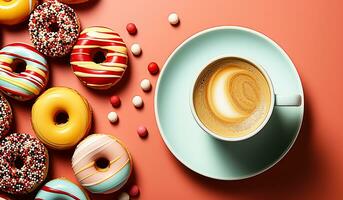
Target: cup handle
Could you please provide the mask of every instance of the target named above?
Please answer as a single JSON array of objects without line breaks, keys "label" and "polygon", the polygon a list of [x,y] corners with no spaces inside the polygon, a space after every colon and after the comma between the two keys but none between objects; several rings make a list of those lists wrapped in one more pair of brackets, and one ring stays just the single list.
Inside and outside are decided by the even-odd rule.
[{"label": "cup handle", "polygon": [[301,95],[296,94],[292,95],[283,95],[275,94],[275,105],[278,106],[300,106],[302,103],[302,99]]}]

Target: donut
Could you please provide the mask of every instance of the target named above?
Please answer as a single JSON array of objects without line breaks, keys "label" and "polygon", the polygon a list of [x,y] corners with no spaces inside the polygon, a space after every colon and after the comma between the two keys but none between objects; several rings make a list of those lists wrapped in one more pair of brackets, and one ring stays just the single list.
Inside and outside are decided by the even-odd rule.
[{"label": "donut", "polygon": [[64,87],[53,87],[44,92],[35,102],[32,108],[32,126],[38,138],[49,147],[55,149],[67,149],[76,145],[88,132],[91,126],[92,113],[91,108],[86,99],[81,96],[78,92],[72,89]]},{"label": "donut", "polygon": [[80,23],[77,15],[72,8],[64,4],[57,1],[47,1],[40,5],[34,10],[30,16],[29,23],[29,31],[31,38],[31,40],[36,49],[45,55],[52,57],[61,57],[67,55],[72,49],[79,35],[80,29]]},{"label": "donut", "polygon": [[0,190],[12,194],[26,194],[31,192],[37,188],[45,179],[48,171],[49,158],[47,149],[44,146],[39,140],[28,134],[14,133],[8,136],[7,136],[1,141],[0,150]]},{"label": "donut", "polygon": [[92,113],[91,108],[86,99],[83,97],[76,91],[72,89],[64,87],[53,87],[44,92],[35,102],[32,107],[32,113],[31,121],[33,129],[40,140],[49,147],[55,149],[67,149],[76,145],[88,132],[91,126]]},{"label": "donut", "polygon": [[35,200],[52,200],[56,199],[61,200],[90,200],[90,199],[86,193],[80,188],[76,185],[67,179],[63,178],[57,178],[59,179],[54,179],[48,182],[40,189],[35,198]]},{"label": "donut", "polygon": [[90,27],[83,30],[80,35],[75,46],[73,48],[71,55],[71,65],[75,75],[79,78],[80,81],[90,88],[103,90],[108,89],[116,84],[122,77],[127,67],[128,58],[126,45],[120,36],[111,29],[104,27]]},{"label": "donut", "polygon": [[14,25],[22,22],[26,20],[31,12],[36,6],[38,4],[38,0],[1,0],[0,3],[0,24],[10,25]]},{"label": "donut", "polygon": [[0,93],[0,139],[7,135],[9,132],[11,128],[13,117],[12,111],[11,107],[9,103],[4,96]]},{"label": "donut", "polygon": [[72,157],[72,167],[76,177],[83,187],[93,193],[101,193],[106,194],[118,191],[127,181],[130,176],[132,169],[132,160],[130,154],[124,144],[116,138],[112,136],[104,134],[94,134],[89,136],[79,143]]},{"label": "donut", "polygon": [[46,60],[43,55],[38,52],[35,48],[27,44],[23,43],[14,43],[4,47],[0,51],[0,90],[9,96],[20,101],[25,101],[30,100],[34,98],[39,95],[41,91],[45,88],[48,82],[49,74],[48,65]]}]

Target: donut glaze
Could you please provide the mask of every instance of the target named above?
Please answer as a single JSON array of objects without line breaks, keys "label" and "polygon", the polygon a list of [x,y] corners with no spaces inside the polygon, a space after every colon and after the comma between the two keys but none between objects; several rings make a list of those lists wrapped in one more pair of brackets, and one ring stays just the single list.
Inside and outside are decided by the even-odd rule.
[{"label": "donut glaze", "polygon": [[[89,27],[82,31],[78,40],[72,51],[71,58],[71,65],[75,75],[79,78],[79,80],[87,86],[94,89],[102,89],[100,90],[108,89],[116,84],[122,77],[127,67],[128,58],[126,45],[120,36],[111,29],[104,27]],[[99,63],[94,62],[94,56],[98,52],[104,53],[105,59]]]},{"label": "donut glaze", "polygon": [[12,194],[25,194],[31,192],[36,189],[38,185],[42,183],[46,177],[48,171],[48,167],[49,159],[47,150],[44,146],[39,140],[28,134],[13,133],[3,139],[0,145],[0,190]]},{"label": "donut glaze", "polygon": [[48,1],[41,4],[34,10],[30,17],[29,24],[29,31],[31,38],[31,40],[36,49],[45,55],[53,57],[61,57],[67,55],[71,50],[77,39],[79,35],[80,29],[80,23],[77,15],[72,8],[66,5],[55,0],[56,1]]},{"label": "donut glaze", "polygon": [[[25,101],[30,100],[34,98],[39,95],[42,90],[46,87],[48,81],[49,73],[47,62],[43,55],[41,54],[33,47],[24,43],[14,43],[4,47],[0,51],[0,90],[9,96],[20,101]],[[15,69],[18,63],[19,62],[24,62],[26,66],[24,71],[17,73]]]},{"label": "donut glaze", "polygon": [[[54,149],[67,149],[76,145],[88,132],[91,126],[92,112],[87,100],[81,96],[78,92],[72,89],[64,87],[53,87],[43,93],[32,106],[32,126],[38,138],[46,145]],[[59,116],[64,115],[64,122],[59,122]]]},{"label": "donut glaze", "polygon": [[27,19],[32,10],[35,8],[38,3],[38,0],[1,0],[0,3],[0,24],[11,25],[17,24],[22,22]]},{"label": "donut glaze", "polygon": [[64,178],[59,178],[50,181],[43,186],[36,195],[35,200],[50,200],[54,199],[63,200],[90,200],[87,194],[81,189],[76,185],[70,181]]},{"label": "donut glaze", "polygon": [[7,135],[9,132],[11,128],[13,118],[12,111],[11,107],[9,103],[4,96],[0,93],[0,139]]},{"label": "donut glaze", "polygon": [[[103,134],[93,134],[84,139],[77,147],[72,158],[72,167],[77,178],[81,185],[91,192],[94,193],[101,193],[106,194],[116,192],[127,182],[132,170],[132,159],[127,149],[121,141],[112,136]],[[107,165],[101,167],[97,164],[100,159],[103,159],[107,160]]]}]

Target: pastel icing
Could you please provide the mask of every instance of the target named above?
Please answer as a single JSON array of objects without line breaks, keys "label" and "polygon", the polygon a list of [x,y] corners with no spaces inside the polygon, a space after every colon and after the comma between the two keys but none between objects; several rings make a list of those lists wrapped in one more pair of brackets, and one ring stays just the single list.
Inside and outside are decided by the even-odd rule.
[{"label": "pastel icing", "polygon": [[[116,84],[122,77],[127,67],[128,58],[126,45],[120,36],[111,29],[104,27],[89,27],[82,31],[78,40],[71,53],[71,65],[76,76],[88,87],[95,89],[108,89]],[[100,50],[105,53],[105,59],[103,62],[99,63],[94,62],[92,55]]]},{"label": "pastel icing", "polygon": [[[38,52],[35,48],[29,45],[22,43],[14,43],[4,47],[0,51],[0,90],[9,96],[20,101],[24,101],[32,99],[40,94],[42,90],[46,87],[48,80],[49,74],[48,65],[46,60],[43,55]],[[16,59],[23,60],[26,64],[26,68],[24,72],[17,73],[13,70],[11,66]]]},{"label": "pastel icing", "polygon": [[[72,158],[72,166],[75,174],[81,185],[91,192],[94,193],[102,193],[106,194],[116,192],[127,182],[132,170],[132,159],[127,149],[121,141],[112,136],[103,134],[93,134],[84,139],[77,147]],[[101,158],[105,158],[110,162],[106,169],[101,169],[96,165],[96,161]]]},{"label": "pastel icing", "polygon": [[51,200],[55,199],[64,200],[89,200],[89,198],[86,193],[75,184],[68,180],[59,178],[60,179],[55,179],[50,181],[43,186],[36,195],[35,200]]}]

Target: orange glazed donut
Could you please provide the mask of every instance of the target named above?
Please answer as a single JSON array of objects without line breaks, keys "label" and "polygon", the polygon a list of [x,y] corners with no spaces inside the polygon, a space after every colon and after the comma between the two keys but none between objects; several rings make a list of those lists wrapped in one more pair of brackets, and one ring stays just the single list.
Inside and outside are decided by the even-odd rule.
[{"label": "orange glazed donut", "polygon": [[108,89],[116,84],[122,77],[127,67],[128,58],[126,45],[120,36],[111,29],[104,27],[90,27],[83,30],[80,35],[76,44],[73,48],[71,55],[71,65],[76,76],[87,86],[94,89]]},{"label": "orange glazed donut", "polygon": [[17,24],[24,21],[29,15],[33,9],[34,9],[38,2],[38,0],[0,0],[0,24],[12,25]]}]

